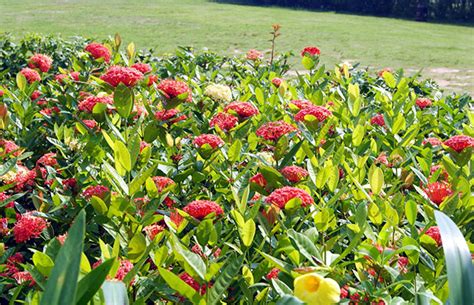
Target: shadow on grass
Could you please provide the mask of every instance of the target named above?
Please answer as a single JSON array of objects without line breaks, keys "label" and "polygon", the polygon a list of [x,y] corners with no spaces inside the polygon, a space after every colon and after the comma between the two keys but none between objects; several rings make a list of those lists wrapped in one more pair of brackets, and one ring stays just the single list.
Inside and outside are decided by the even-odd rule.
[{"label": "shadow on grass", "polygon": [[271,4],[258,4],[243,0],[207,0],[211,2],[223,4],[229,4],[245,6],[252,6],[272,8],[281,8],[293,10],[298,11],[321,12],[332,13],[343,15],[361,16],[368,17],[386,18],[424,23],[436,24],[445,25],[453,25],[474,28],[474,20],[439,20],[429,19],[426,21],[418,21],[413,18],[398,16],[391,14],[372,14],[368,13],[354,12],[343,10],[337,10],[330,8],[325,9],[321,8],[309,8],[296,5],[294,6]]}]

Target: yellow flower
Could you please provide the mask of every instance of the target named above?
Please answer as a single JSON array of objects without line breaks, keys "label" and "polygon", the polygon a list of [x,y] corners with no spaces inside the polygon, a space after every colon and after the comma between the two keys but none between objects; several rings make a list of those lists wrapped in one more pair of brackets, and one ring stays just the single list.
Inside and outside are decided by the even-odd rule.
[{"label": "yellow flower", "polygon": [[332,279],[328,278],[324,278],[316,273],[309,273],[297,277],[294,281],[294,295],[304,302],[308,305],[330,305],[338,303],[340,300],[340,288],[337,282]]}]

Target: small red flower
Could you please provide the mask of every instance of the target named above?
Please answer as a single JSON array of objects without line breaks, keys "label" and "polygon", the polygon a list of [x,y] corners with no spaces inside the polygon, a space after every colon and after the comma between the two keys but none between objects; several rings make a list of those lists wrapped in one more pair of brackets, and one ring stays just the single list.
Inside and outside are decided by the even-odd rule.
[{"label": "small red flower", "polygon": [[35,55],[31,56],[28,62],[28,66],[33,69],[38,69],[42,72],[48,72],[50,69],[53,61],[49,56],[42,54],[33,54]]},{"label": "small red flower", "polygon": [[120,281],[124,281],[123,280],[129,272],[133,269],[133,265],[130,261],[125,259],[121,259],[120,261],[120,265],[114,278]]},{"label": "small red flower", "polygon": [[16,243],[22,243],[27,241],[31,239],[38,238],[41,234],[48,224],[46,220],[40,217],[35,216],[31,212],[27,213],[18,215],[18,219],[13,228],[13,232]]},{"label": "small red flower", "polygon": [[377,72],[377,74],[379,77],[383,77],[383,74],[386,72],[392,73],[392,69],[390,68],[383,68],[383,69]]},{"label": "small red flower", "polygon": [[432,101],[430,99],[426,98],[418,98],[416,101],[416,105],[422,109],[423,109],[432,105]]},{"label": "small red flower", "polygon": [[154,240],[155,236],[164,230],[164,227],[160,225],[156,224],[151,225],[147,226],[143,229],[147,235],[150,239],[150,240]]},{"label": "small red flower", "polygon": [[30,96],[31,100],[34,101],[39,98],[42,94],[43,93],[37,90],[35,90]]},{"label": "small red flower", "polygon": [[107,96],[100,97],[98,96],[89,96],[84,100],[79,103],[78,108],[81,111],[89,113],[92,113],[93,109],[98,103],[111,105],[113,104],[113,100],[111,97]]},{"label": "small red flower", "polygon": [[286,186],[281,188],[277,189],[270,194],[265,200],[267,203],[275,205],[282,209],[284,208],[288,201],[294,198],[298,198],[301,199],[303,208],[315,203],[314,202],[313,198],[305,191],[301,189],[293,187]]},{"label": "small red flower", "polygon": [[208,144],[214,149],[215,149],[224,144],[224,142],[219,136],[211,134],[203,134],[194,138],[193,143],[194,145],[198,147],[202,147],[203,145]]},{"label": "small red flower", "polygon": [[254,183],[263,188],[265,188],[267,186],[267,182],[265,178],[261,173],[257,173],[257,174],[250,178],[250,182],[253,183]]},{"label": "small red flower", "polygon": [[442,181],[444,182],[440,182],[436,182],[430,183],[423,189],[426,194],[431,201],[438,205],[439,205],[443,202],[446,197],[448,197],[453,194],[453,192],[451,188],[449,183]]},{"label": "small red flower", "polygon": [[131,68],[133,68],[137,70],[143,74],[146,74],[152,71],[152,69],[150,65],[145,63],[136,63],[132,65]]},{"label": "small red flower", "polygon": [[266,140],[276,141],[282,136],[289,133],[297,130],[295,127],[283,121],[276,121],[274,122],[269,122],[263,125],[259,128],[257,129],[256,134],[257,136],[262,137]]},{"label": "small red flower", "polygon": [[12,141],[0,139],[0,156],[11,154],[14,156],[18,156],[21,154],[21,150],[19,146],[17,145]]},{"label": "small red flower", "polygon": [[278,78],[276,77],[271,80],[271,81],[274,86],[278,88],[279,86],[280,88],[280,86],[283,81],[283,79],[282,78]]},{"label": "small red flower", "polygon": [[293,183],[296,183],[306,178],[309,174],[304,168],[297,166],[285,166],[281,171],[282,175],[289,181]]},{"label": "small red flower", "polygon": [[76,188],[77,184],[77,180],[74,178],[67,178],[62,181],[63,186],[68,189],[73,190]]},{"label": "small red flower", "polygon": [[259,110],[249,102],[240,102],[236,101],[238,102],[233,102],[229,104],[224,108],[224,112],[225,112],[238,115],[238,117],[242,120],[246,119],[255,115],[259,114]]},{"label": "small red flower", "polygon": [[82,120],[83,123],[90,129],[95,129],[98,125],[98,123],[94,120]]},{"label": "small red flower", "polygon": [[306,47],[302,50],[301,55],[302,57],[307,56],[316,56],[320,55],[320,49],[316,47],[312,46],[307,46],[309,47]]},{"label": "small red flower", "polygon": [[117,66],[111,66],[100,78],[111,86],[116,87],[121,83],[129,87],[133,87],[143,78],[143,74],[139,71],[133,68]]},{"label": "small red flower", "polygon": [[210,121],[210,126],[213,127],[217,125],[221,130],[226,131],[230,130],[235,127],[238,123],[238,118],[230,114],[224,112],[220,112],[214,116]]},{"label": "small red flower", "polygon": [[[430,168],[430,175],[432,175],[437,171],[440,169],[441,169],[439,176],[440,179],[447,181],[449,177],[449,175],[447,171],[440,165],[435,165]],[[430,177],[431,179],[431,176]]]},{"label": "small red flower", "polygon": [[8,179],[5,181],[7,185],[8,184],[15,183],[15,190],[17,191],[21,191],[25,189],[26,187],[35,185],[34,184],[34,180],[36,177],[36,171],[34,170],[30,170],[26,167],[22,165],[17,165],[17,169],[16,173],[12,179]]},{"label": "small red flower", "polygon": [[192,100],[192,92],[191,90],[185,82],[173,80],[171,79],[166,79],[162,81],[158,84],[158,88],[163,94],[167,99],[172,99],[177,97],[183,94],[187,93],[187,97],[185,98],[187,102],[191,102]]},{"label": "small red flower", "polygon": [[277,268],[273,268],[265,275],[267,276],[265,276],[267,280],[272,280],[270,279],[278,278],[278,277],[280,270]]},{"label": "small red flower", "polygon": [[374,116],[373,116],[370,121],[372,125],[377,125],[382,127],[385,126],[384,116],[382,114],[378,114]]},{"label": "small red flower", "polygon": [[160,193],[166,188],[176,183],[171,179],[167,177],[161,176],[156,176],[151,178],[154,181],[157,188]]},{"label": "small red flower", "polygon": [[33,286],[35,283],[34,279],[28,271],[20,271],[22,272],[17,272],[12,275],[13,278],[17,281],[18,285],[28,282],[30,283],[30,286]]},{"label": "small red flower", "polygon": [[223,209],[216,203],[212,201],[206,200],[195,200],[190,203],[183,208],[184,211],[193,217],[201,220],[203,219],[208,215],[214,212],[216,216],[223,214]]},{"label": "small red flower", "polygon": [[68,235],[67,232],[66,233],[58,236],[57,238],[60,244],[63,245],[64,245],[66,239]]},{"label": "small red flower", "polygon": [[341,286],[340,293],[340,297],[344,299],[344,298],[348,298],[350,294],[349,293],[349,289],[350,287],[346,285],[342,287]]},{"label": "small red flower", "polygon": [[474,147],[474,138],[471,137],[466,135],[456,135],[447,140],[443,143],[444,145],[449,147],[459,153],[463,151],[465,148]]},{"label": "small red flower", "polygon": [[47,153],[46,155],[45,153],[42,157],[37,160],[36,165],[38,166],[42,165],[43,166],[48,166],[53,167],[57,165],[58,163],[56,159],[56,153]]},{"label": "small red flower", "polygon": [[305,100],[293,100],[289,103],[295,106],[300,110],[305,108],[314,106],[314,104],[309,101]]},{"label": "small red flower", "polygon": [[100,59],[100,58],[104,59],[104,61],[108,63],[109,62],[111,57],[111,53],[109,49],[103,45],[98,43],[90,43],[85,47],[85,51],[86,51],[95,59]]},{"label": "small red flower", "polygon": [[263,53],[255,49],[252,49],[247,52],[246,57],[248,60],[255,61],[263,58]]},{"label": "small red flower", "polygon": [[442,145],[442,141],[437,138],[433,137],[431,137],[422,141],[422,145],[426,145],[429,144],[434,147],[436,146],[440,146]]},{"label": "small red flower", "polygon": [[400,273],[404,274],[405,273],[409,270],[408,269],[407,267],[409,263],[409,259],[406,257],[401,256],[398,258],[397,265],[400,271]]},{"label": "small red flower", "polygon": [[185,281],[184,282],[202,295],[206,294],[207,286],[206,284],[201,285],[192,277],[187,273],[185,272],[179,276],[181,280]]},{"label": "small red flower", "polygon": [[442,241],[440,232],[438,226],[434,226],[429,228],[428,228],[425,233],[425,234],[429,236],[436,241],[438,247],[442,245]]},{"label": "small red flower", "polygon": [[26,79],[29,83],[39,82],[41,81],[41,77],[39,73],[37,71],[30,68],[23,68],[20,72]]},{"label": "small red flower", "polygon": [[151,86],[156,83],[157,83],[159,79],[158,76],[154,75],[150,75],[148,78],[147,86]]},{"label": "small red flower", "polygon": [[305,117],[308,116],[314,116],[319,122],[323,122],[327,118],[332,115],[332,112],[326,108],[322,106],[310,106],[302,109],[295,115],[295,120],[298,121],[305,121]]},{"label": "small red flower", "polygon": [[97,185],[95,186],[90,186],[83,191],[83,196],[88,199],[89,199],[93,196],[100,197],[98,198],[104,199],[107,193],[111,191],[110,190],[108,187],[101,185]]}]

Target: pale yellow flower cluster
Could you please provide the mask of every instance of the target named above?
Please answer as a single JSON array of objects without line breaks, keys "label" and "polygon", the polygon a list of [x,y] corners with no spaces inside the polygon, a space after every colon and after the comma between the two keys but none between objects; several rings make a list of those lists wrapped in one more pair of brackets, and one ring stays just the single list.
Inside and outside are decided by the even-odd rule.
[{"label": "pale yellow flower cluster", "polygon": [[232,99],[232,93],[230,87],[220,84],[211,84],[205,88],[204,95],[209,97],[215,101],[222,102],[230,102]]}]

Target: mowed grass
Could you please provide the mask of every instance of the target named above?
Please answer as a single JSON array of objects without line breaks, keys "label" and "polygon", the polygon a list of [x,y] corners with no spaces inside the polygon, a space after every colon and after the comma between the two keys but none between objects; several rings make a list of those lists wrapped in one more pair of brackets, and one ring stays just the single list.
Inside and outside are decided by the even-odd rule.
[{"label": "mowed grass", "polygon": [[133,41],[141,48],[155,48],[158,53],[172,52],[178,46],[193,46],[198,49],[206,47],[221,54],[229,55],[243,53],[252,48],[268,51],[271,25],[278,22],[282,27],[282,35],[277,42],[278,51],[298,51],[307,45],[317,45],[322,51],[322,61],[328,65],[344,61],[357,62],[364,66],[402,68],[413,70],[424,69],[424,74],[442,80],[444,86],[474,91],[474,27],[425,23],[402,20],[321,12],[222,4],[200,0],[23,0],[0,0],[0,32],[10,32],[19,37],[28,32],[60,34],[64,37],[79,35],[101,39],[118,32],[126,42]]}]

